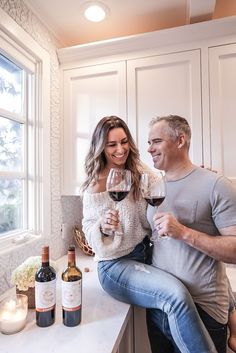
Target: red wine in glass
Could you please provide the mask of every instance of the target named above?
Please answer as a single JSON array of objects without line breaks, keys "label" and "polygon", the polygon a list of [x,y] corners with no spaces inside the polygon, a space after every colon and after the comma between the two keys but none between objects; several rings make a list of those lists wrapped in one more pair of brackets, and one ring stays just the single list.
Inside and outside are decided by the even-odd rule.
[{"label": "red wine in glass", "polygon": [[157,207],[161,205],[165,198],[166,197],[162,196],[160,197],[145,197],[146,202],[150,205],[153,206]]},{"label": "red wine in glass", "polygon": [[117,202],[121,201],[128,195],[129,191],[109,191],[109,195],[113,201]]}]

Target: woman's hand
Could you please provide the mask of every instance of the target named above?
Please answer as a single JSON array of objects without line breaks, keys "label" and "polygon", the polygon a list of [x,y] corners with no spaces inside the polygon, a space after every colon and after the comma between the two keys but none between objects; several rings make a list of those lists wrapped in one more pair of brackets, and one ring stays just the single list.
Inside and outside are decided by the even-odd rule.
[{"label": "woman's hand", "polygon": [[106,231],[114,231],[118,230],[120,221],[119,218],[119,214],[118,210],[111,209],[107,209],[101,219],[101,228],[102,232],[106,234]]}]

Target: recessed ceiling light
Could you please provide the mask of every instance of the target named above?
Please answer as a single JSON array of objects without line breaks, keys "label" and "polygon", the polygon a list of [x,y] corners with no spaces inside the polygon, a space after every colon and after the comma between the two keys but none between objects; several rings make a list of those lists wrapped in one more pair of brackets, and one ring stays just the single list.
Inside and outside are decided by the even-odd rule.
[{"label": "recessed ceiling light", "polygon": [[97,2],[87,2],[84,9],[84,16],[90,21],[95,22],[99,22],[103,20],[104,20],[108,13],[108,9],[103,3]]}]

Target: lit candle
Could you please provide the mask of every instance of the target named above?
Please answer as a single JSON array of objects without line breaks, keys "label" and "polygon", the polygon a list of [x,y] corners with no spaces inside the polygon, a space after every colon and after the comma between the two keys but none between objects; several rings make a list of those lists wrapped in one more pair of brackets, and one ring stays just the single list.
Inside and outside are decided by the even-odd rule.
[{"label": "lit candle", "polygon": [[28,308],[28,299],[27,295],[17,294],[15,298],[11,298],[5,299],[0,303],[0,331],[5,334],[12,334],[17,332],[23,329],[26,323],[26,320]]}]

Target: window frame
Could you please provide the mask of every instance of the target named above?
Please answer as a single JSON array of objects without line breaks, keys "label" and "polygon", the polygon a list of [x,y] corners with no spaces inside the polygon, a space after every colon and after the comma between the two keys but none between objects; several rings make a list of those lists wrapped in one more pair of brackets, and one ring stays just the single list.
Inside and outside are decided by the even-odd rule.
[{"label": "window frame", "polygon": [[[29,104],[23,108],[23,114],[33,117],[33,124],[35,127],[32,132],[28,132],[29,122],[26,122],[26,129],[24,133],[29,134],[27,150],[24,157],[27,164],[24,170],[26,173],[26,180],[30,172],[33,177],[33,184],[27,180],[28,190],[27,194],[25,198],[27,211],[30,221],[24,231],[15,231],[9,232],[0,236],[0,248],[11,247],[16,243],[28,240],[32,234],[45,236],[50,234],[51,226],[51,201],[50,178],[50,54],[44,49],[0,8],[0,15],[1,19],[0,28],[0,33],[1,45],[0,52],[20,67],[26,70],[31,76],[31,88],[35,94],[31,105]],[[8,118],[11,118],[8,113],[1,109],[0,110],[1,115]],[[15,121],[21,121],[18,116]],[[30,92],[26,92],[26,100],[29,93]],[[5,174],[2,171],[0,175]]]}]

